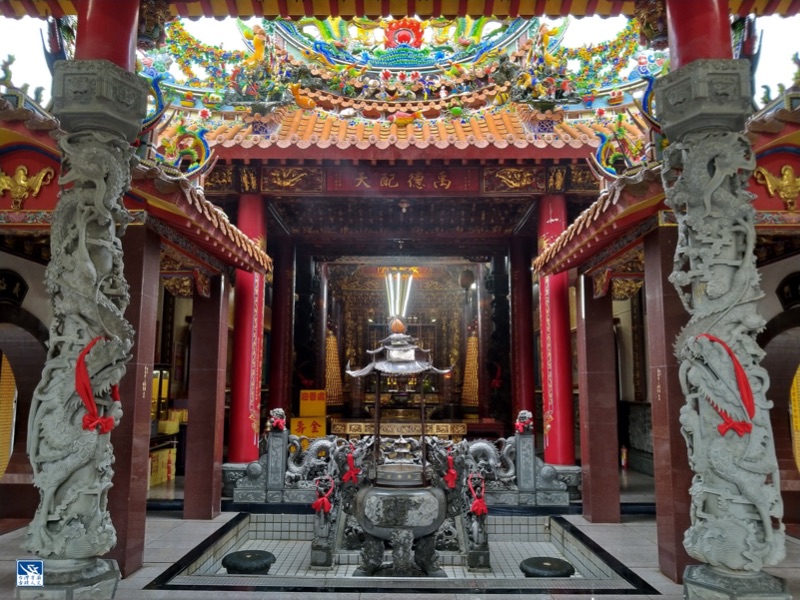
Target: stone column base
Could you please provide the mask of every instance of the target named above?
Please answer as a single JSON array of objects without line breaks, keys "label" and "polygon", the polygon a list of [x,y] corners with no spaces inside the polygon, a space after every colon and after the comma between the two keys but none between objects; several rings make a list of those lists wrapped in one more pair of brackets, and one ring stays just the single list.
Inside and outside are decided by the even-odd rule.
[{"label": "stone column base", "polygon": [[469,572],[491,572],[490,551],[488,549],[481,549],[469,550],[467,554],[467,564]]},{"label": "stone column base", "polygon": [[62,560],[44,561],[44,579],[45,585],[41,587],[16,587],[15,592],[15,598],[22,600],[113,600],[121,575],[116,560],[96,559],[85,560]]},{"label": "stone column base", "polygon": [[736,575],[723,572],[707,565],[689,565],[684,572],[684,597],[689,600],[792,600],[786,581],[782,579],[763,572]]},{"label": "stone column base", "polygon": [[330,543],[314,541],[311,548],[311,563],[310,565],[312,569],[332,569],[334,561],[334,554]]}]

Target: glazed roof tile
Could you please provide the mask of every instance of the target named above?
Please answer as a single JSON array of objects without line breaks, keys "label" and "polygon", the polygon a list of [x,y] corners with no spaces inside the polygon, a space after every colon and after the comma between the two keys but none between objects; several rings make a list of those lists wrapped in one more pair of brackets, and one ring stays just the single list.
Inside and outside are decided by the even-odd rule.
[{"label": "glazed roof tile", "polygon": [[[258,115],[244,117],[244,123],[235,121],[217,128],[207,136],[210,145],[222,148],[267,149],[273,147],[285,149],[295,146],[301,150],[313,147],[322,149],[335,148],[342,150],[375,148],[381,150],[392,148],[403,150],[414,147],[420,150],[433,147],[438,149],[495,148],[544,148],[581,150],[581,156],[599,145],[595,131],[585,126],[575,126],[565,123],[561,112],[537,112],[524,105],[507,105],[465,113],[463,118],[410,118],[403,123],[347,117],[315,110],[281,108],[265,116]],[[552,122],[552,131],[537,131],[537,122]]]}]

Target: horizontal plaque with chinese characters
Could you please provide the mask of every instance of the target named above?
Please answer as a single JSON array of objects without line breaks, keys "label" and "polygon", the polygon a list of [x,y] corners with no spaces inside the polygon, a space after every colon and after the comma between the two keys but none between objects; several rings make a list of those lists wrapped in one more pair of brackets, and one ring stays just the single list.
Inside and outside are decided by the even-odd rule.
[{"label": "horizontal plaque with chinese characters", "polygon": [[328,171],[327,188],[329,192],[365,195],[385,194],[434,196],[441,195],[462,195],[466,192],[475,193],[479,192],[479,182],[480,170],[475,168],[435,167],[418,168],[376,167],[349,167]]}]

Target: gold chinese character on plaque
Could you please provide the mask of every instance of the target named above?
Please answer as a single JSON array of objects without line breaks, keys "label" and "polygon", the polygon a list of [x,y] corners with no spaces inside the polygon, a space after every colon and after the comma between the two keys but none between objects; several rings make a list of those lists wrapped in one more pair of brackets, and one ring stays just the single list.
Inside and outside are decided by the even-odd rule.
[{"label": "gold chinese character on plaque", "polygon": [[409,188],[414,189],[420,190],[424,189],[424,173],[419,171],[415,171],[409,174],[407,182]]},{"label": "gold chinese character on plaque", "polygon": [[356,188],[361,187],[369,188],[373,187],[368,183],[368,176],[365,172],[360,172],[357,177],[355,185]]},{"label": "gold chinese character on plaque", "polygon": [[400,185],[396,180],[396,175],[392,173],[385,173],[381,176],[379,184],[381,188],[396,188]]},{"label": "gold chinese character on plaque", "polygon": [[444,189],[448,189],[451,187],[452,183],[448,176],[447,172],[441,170],[437,175],[435,180],[433,184],[434,188],[438,189],[440,188]]}]

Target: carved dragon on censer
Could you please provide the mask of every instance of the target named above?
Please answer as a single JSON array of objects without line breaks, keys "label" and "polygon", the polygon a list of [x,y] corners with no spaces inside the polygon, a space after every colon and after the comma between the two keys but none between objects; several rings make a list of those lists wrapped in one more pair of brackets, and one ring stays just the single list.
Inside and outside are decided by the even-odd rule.
[{"label": "carved dragon on censer", "polygon": [[772,403],[765,397],[770,383],[766,370],[758,365],[765,353],[755,342],[755,334],[764,327],[764,320],[756,311],[756,302],[762,297],[753,249],[755,244],[753,195],[743,189],[756,164],[747,140],[740,133],[694,132],[665,149],[664,178],[668,204],[677,216],[679,227],[673,274],[669,277],[691,317],[675,344],[680,364],[679,378],[687,403],[681,408],[681,429],[687,443],[690,465],[695,473],[690,491],[692,501],[690,526],[683,541],[689,555],[710,565],[738,571],[755,572],[781,561],[786,553],[778,466],[773,444],[769,413]]},{"label": "carved dragon on censer", "polygon": [[[123,316],[130,298],[124,278],[120,237],[130,219],[120,200],[129,183],[132,150],[123,139],[111,134],[87,132],[64,136],[59,142],[64,157],[59,184],[66,186],[55,211],[51,236],[52,258],[46,270],[46,286],[52,299],[54,316],[50,331],[48,356],[41,380],[34,393],[29,421],[28,450],[34,473],[34,484],[41,492],[41,501],[27,532],[26,549],[42,557],[52,559],[87,558],[102,555],[116,544],[116,534],[107,509],[107,493],[111,486],[113,455],[108,433],[123,415],[116,391],[133,343],[133,329]],[[85,370],[83,390],[76,383],[76,371]]]}]

